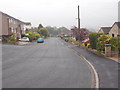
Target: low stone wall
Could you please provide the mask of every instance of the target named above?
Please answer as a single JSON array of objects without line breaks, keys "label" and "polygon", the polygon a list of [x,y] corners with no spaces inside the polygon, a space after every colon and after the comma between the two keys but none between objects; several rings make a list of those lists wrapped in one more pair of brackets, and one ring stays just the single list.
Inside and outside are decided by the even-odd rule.
[{"label": "low stone wall", "polygon": [[105,57],[105,54],[101,53],[94,49],[89,48],[81,46],[80,45],[81,48],[86,49],[86,50],[94,53],[99,56]]}]

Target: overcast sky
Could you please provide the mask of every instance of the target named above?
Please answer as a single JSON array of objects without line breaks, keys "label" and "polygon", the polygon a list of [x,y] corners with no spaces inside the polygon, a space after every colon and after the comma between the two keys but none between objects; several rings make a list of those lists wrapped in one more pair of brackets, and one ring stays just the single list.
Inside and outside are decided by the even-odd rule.
[{"label": "overcast sky", "polygon": [[80,5],[80,13],[81,23],[81,27],[91,29],[89,30],[94,30],[98,31],[101,26],[112,26],[113,23],[117,21],[118,21],[118,1],[120,0],[0,0],[0,11],[1,11],[10,15],[16,18],[26,22],[31,22],[33,27],[38,26],[39,22],[40,23],[44,26],[58,26],[56,27],[64,26],[70,29],[73,25],[77,26],[77,6]]}]

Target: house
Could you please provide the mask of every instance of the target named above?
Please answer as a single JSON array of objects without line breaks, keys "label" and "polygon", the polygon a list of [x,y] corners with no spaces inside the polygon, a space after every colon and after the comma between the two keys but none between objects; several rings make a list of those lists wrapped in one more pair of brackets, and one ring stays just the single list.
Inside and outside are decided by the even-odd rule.
[{"label": "house", "polygon": [[2,36],[2,13],[0,11],[0,36]]},{"label": "house", "polygon": [[71,29],[72,33],[73,34],[71,34],[74,39],[75,37],[77,41],[78,37],[82,40],[80,41],[82,41],[88,38],[89,32],[86,28],[80,28],[80,29],[79,31],[77,27],[74,27]]},{"label": "house", "polygon": [[112,27],[110,31],[109,32],[109,36],[112,37],[120,37],[120,22],[115,22]]},{"label": "house", "polygon": [[32,27],[30,22],[26,22],[25,21],[24,26],[23,34],[25,34],[26,31],[31,31]]},{"label": "house", "polygon": [[101,27],[99,31],[98,32],[98,33],[109,34],[109,32],[111,28],[112,27]]},{"label": "house", "polygon": [[21,38],[21,34],[22,34],[26,33],[24,31],[24,27],[26,24],[26,23],[19,20],[9,15],[2,12],[0,12],[0,31],[2,31],[0,34],[2,37],[6,37],[10,36],[14,34],[17,38]]}]

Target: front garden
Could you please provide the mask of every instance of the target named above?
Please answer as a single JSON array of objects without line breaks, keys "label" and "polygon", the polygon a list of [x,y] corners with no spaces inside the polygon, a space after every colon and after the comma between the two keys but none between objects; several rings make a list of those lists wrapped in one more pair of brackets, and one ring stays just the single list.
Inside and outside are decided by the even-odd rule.
[{"label": "front garden", "polygon": [[67,42],[69,42],[76,45],[80,45],[79,46],[84,48],[95,53],[100,55],[101,54],[103,56],[105,56],[105,46],[106,44],[110,44],[111,46],[111,56],[114,57],[118,57],[118,53],[120,53],[120,37],[110,37],[107,35],[100,33],[90,33],[89,36],[89,38],[83,41],[81,41],[81,42],[72,37],[68,37],[63,35],[60,37],[63,39]]}]

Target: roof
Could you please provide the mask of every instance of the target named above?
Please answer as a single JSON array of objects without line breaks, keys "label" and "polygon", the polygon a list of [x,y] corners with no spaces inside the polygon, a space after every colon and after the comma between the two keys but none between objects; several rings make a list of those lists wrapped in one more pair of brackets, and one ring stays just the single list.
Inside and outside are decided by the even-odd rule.
[{"label": "roof", "polygon": [[114,27],[115,23],[118,27],[119,29],[120,27],[120,22],[115,22],[113,25]]},{"label": "roof", "polygon": [[31,23],[29,22],[23,22],[27,25],[31,25]]},{"label": "roof", "polygon": [[109,32],[112,27],[101,27],[101,28],[105,34],[108,34]]},{"label": "roof", "polygon": [[0,11],[0,13],[4,14],[5,15],[18,21],[25,24],[30,25],[32,24],[29,22],[24,22],[11,16],[7,14]]},{"label": "roof", "polygon": [[4,14],[5,15],[18,21],[22,23],[24,23],[18,19],[15,18],[7,14],[0,11],[0,13]]}]

